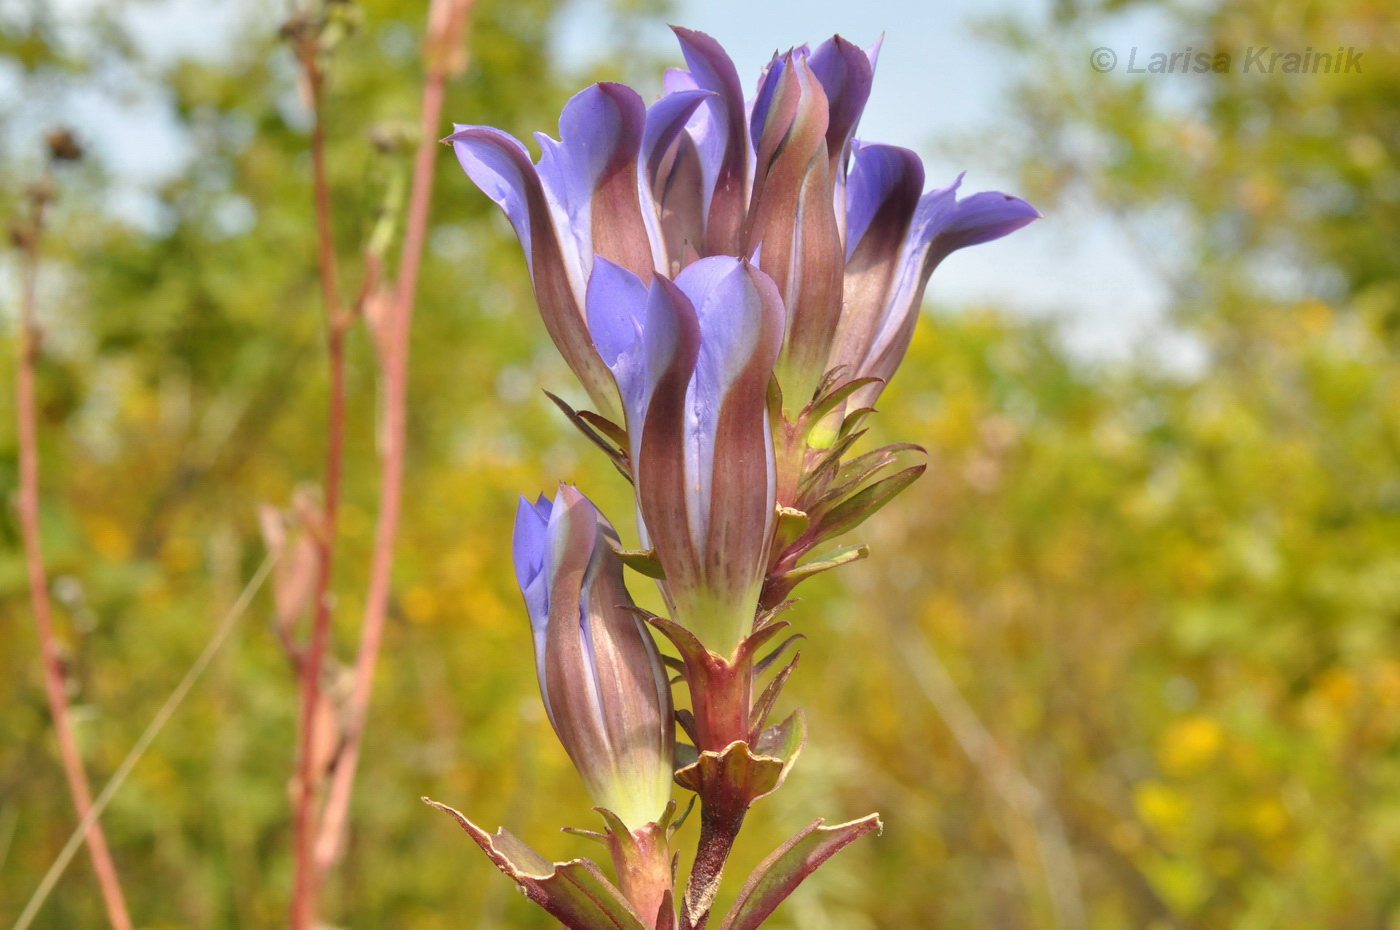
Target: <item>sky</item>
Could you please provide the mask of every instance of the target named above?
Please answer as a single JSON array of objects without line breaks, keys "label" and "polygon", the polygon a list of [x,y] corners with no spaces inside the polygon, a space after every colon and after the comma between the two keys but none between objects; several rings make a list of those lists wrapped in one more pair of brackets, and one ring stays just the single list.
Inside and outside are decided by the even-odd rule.
[{"label": "sky", "polygon": [[[1020,75],[1010,53],[974,33],[976,20],[1005,14],[1032,21],[1046,17],[1049,0],[675,0],[674,22],[710,33],[727,48],[749,82],[775,50],[840,34],[865,46],[883,36],[875,86],[859,130],[859,138],[908,146],[924,157],[930,186],[944,186],[965,169],[964,192],[993,189],[1016,193],[1016,179],[974,159],[951,161],[944,143],[996,128],[1007,116],[1007,94]],[[1195,361],[1193,346],[1167,331],[1162,320],[1168,297],[1146,265],[1137,258],[1109,217],[1062,210],[1005,239],[955,253],[940,266],[929,288],[929,299],[941,307],[993,302],[1023,315],[1060,320],[1067,347],[1085,359],[1118,359],[1145,347],[1168,362],[1190,369]],[[99,95],[77,95],[71,103],[75,121],[116,172],[132,183],[113,195],[114,208],[139,216],[143,191],[180,166],[186,148],[158,93],[126,101],[117,109]],[[222,42],[253,11],[279,6],[274,0],[154,0],[133,6],[130,20],[138,40],[162,57],[218,55]],[[572,0],[555,29],[557,59],[582,73],[606,45],[611,24],[606,0]],[[1102,39],[1107,44],[1152,43],[1153,23],[1127,19]],[[660,25],[644,35],[659,54],[681,62],[670,32]],[[81,11],[103,0],[52,0],[56,10]],[[15,77],[0,70],[0,106],[16,91]],[[453,114],[456,120],[470,122],[470,114]]]}]

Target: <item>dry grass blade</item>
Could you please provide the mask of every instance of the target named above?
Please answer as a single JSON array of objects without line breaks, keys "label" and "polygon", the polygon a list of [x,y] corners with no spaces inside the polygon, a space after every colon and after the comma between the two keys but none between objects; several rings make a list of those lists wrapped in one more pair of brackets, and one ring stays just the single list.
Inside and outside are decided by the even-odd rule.
[{"label": "dry grass blade", "polygon": [[216,630],[208,643],[167,699],[94,801],[90,810],[78,825],[41,881],[14,925],[12,930],[27,930],[80,846],[88,829],[99,818],[131,772],[183,701],[227,639],[262,585],[277,559],[269,554],[249,581]]}]

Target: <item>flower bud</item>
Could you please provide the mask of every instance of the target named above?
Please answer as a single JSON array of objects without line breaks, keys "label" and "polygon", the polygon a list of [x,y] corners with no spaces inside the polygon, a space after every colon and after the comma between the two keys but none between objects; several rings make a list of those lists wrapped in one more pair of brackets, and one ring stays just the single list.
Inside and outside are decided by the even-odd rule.
[{"label": "flower bud", "polygon": [[576,489],[562,484],[556,499],[520,500],[513,539],[516,576],[530,616],[538,677],[547,715],[596,804],[613,812],[633,830],[660,818],[670,798],[674,753],[673,711],[667,671],[644,623],[628,609],[633,604],[623,582],[622,563],[612,547],[617,535],[593,504]]}]

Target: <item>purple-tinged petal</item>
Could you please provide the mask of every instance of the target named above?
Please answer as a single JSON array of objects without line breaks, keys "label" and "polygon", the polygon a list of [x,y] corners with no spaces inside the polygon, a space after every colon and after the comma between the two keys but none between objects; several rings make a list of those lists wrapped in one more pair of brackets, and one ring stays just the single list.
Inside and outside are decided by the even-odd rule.
[{"label": "purple-tinged petal", "polygon": [[663,91],[665,95],[670,95],[681,91],[701,89],[694,77],[687,69],[671,67],[665,69],[663,73]]},{"label": "purple-tinged petal", "polygon": [[552,504],[543,494],[533,503],[521,496],[518,507],[513,537],[513,550],[516,578],[525,602],[530,623],[537,675],[548,716],[553,717],[545,685],[545,639],[549,615],[549,575],[546,569],[546,555],[548,547],[548,527]]},{"label": "purple-tinged petal", "polygon": [[773,145],[782,138],[782,134],[790,124],[797,104],[796,95],[791,93],[786,95],[783,112],[777,114],[773,113],[774,102],[783,83],[782,79],[792,54],[790,51],[786,57],[775,55],[761,73],[757,93],[749,105],[748,120],[750,139],[756,153],[763,151],[763,139],[765,127],[771,122],[782,122],[772,143]]},{"label": "purple-tinged petal", "polygon": [[740,255],[751,254],[762,245],[762,269],[777,285],[789,318],[779,377],[785,396],[800,406],[806,403],[822,377],[841,314],[842,241],[834,210],[826,140],[828,126],[826,96],[801,54],[790,54],[770,68],[768,82],[776,82],[766,108],[761,134],[756,145],[756,167],[753,196]]},{"label": "purple-tinged petal", "polygon": [[658,244],[654,250],[667,258],[663,268],[659,263],[657,271],[674,276],[686,261],[686,253],[703,247],[705,190],[702,164],[694,139],[686,129],[702,103],[715,96],[713,92],[695,89],[677,91],[664,96],[649,109],[641,153],[643,202],[652,208],[645,212]]},{"label": "purple-tinged petal", "polygon": [[642,144],[642,158],[645,172],[655,186],[657,173],[661,162],[678,137],[684,133],[686,125],[701,103],[717,96],[714,92],[700,89],[678,91],[666,94],[648,108]]},{"label": "purple-tinged petal", "polygon": [[931,272],[947,255],[959,249],[996,240],[1027,225],[1042,216],[1037,209],[1021,198],[1000,192],[988,191],[977,193],[957,202],[946,215],[932,243],[928,260]]},{"label": "purple-tinged petal", "polygon": [[[544,576],[547,530],[551,503],[542,494],[539,501],[533,503],[522,495],[518,506],[513,536],[513,559],[517,582],[525,597],[532,627],[542,627],[548,611],[547,592],[534,586]],[[532,597],[531,589],[539,590],[543,598]]]},{"label": "purple-tinged petal", "polygon": [[[648,391],[640,438],[629,420],[641,522],[666,576],[662,588],[675,619],[695,631],[712,648],[727,655],[752,622],[764,574],[775,506],[776,478],[766,399],[768,385],[781,345],[785,316],[775,285],[752,264],[719,255],[694,262],[673,282],[658,274],[650,287],[642,330]],[[607,287],[635,307],[634,286],[599,284],[599,301]]]},{"label": "purple-tinged petal", "polygon": [[864,50],[870,62],[872,71],[876,69],[878,65],[878,60],[883,44],[885,37],[883,33],[873,43]]},{"label": "purple-tinged petal", "polygon": [[781,348],[785,316],[778,290],[770,279],[750,263],[717,256],[688,266],[675,283],[693,299],[699,321],[701,344],[688,404],[687,469],[690,473],[691,530],[703,559],[702,575],[710,602],[729,626],[709,634],[709,645],[725,654],[736,645],[751,623],[767,562],[775,510],[776,476],[766,392]]},{"label": "purple-tinged petal", "polygon": [[742,86],[735,66],[718,42],[704,33],[679,27],[673,27],[696,87],[715,92],[718,97],[703,104],[700,110],[706,115],[692,131],[705,168],[706,190],[705,254],[738,254],[737,245],[747,197],[748,165],[748,145],[745,133],[745,106]]},{"label": "purple-tinged petal", "polygon": [[[622,564],[614,548],[617,534],[589,500],[573,488],[562,484],[548,515],[543,542],[548,611],[543,638],[536,636],[541,691],[551,723],[597,804],[607,807],[633,827],[658,818],[670,798],[674,736],[668,675],[647,629],[628,609],[633,603],[623,581]],[[518,519],[529,527],[537,527],[543,515],[539,506],[522,500]]]},{"label": "purple-tinged petal", "polygon": [[[922,163],[917,154],[906,148],[888,145],[858,143],[854,150],[854,160],[848,184],[846,261],[850,261],[859,247],[871,248],[865,241],[867,233],[883,243],[889,241],[889,230],[892,226],[899,231],[891,251],[896,251],[921,196],[924,174]],[[891,214],[901,220],[891,224]]]},{"label": "purple-tinged petal", "polygon": [[599,257],[590,276],[586,302],[589,328],[600,356],[612,373],[623,401],[627,427],[634,446],[633,454],[645,417],[648,390],[646,357],[643,336],[648,304],[648,289],[641,279],[626,269]]},{"label": "purple-tinged petal", "polygon": [[923,164],[914,152],[893,145],[856,145],[847,193],[846,262],[843,286],[842,316],[828,361],[828,368],[842,368],[842,381],[859,376],[859,367],[876,337],[886,310],[889,293],[900,266],[901,251],[919,200],[924,180]]},{"label": "purple-tinged petal", "polygon": [[699,353],[700,335],[695,309],[689,298],[672,282],[660,275],[654,277],[648,296],[644,334],[647,380],[646,417],[636,433],[629,423],[629,434],[636,450],[633,461],[638,507],[647,542],[656,552],[666,576],[663,592],[674,609],[674,593],[695,590],[699,583],[699,558],[690,529],[691,518],[687,504],[689,479],[684,454],[687,432],[687,396]]},{"label": "purple-tinged petal", "polygon": [[841,181],[854,134],[870,94],[873,81],[873,62],[866,52],[838,35],[818,46],[809,59],[811,70],[823,87],[828,101],[829,113],[827,141],[832,177]]},{"label": "purple-tinged petal", "polygon": [[[461,126],[446,141],[451,142],[466,172],[479,187],[506,211],[524,248],[542,320],[554,343],[602,414],[616,417],[616,400],[611,377],[593,347],[583,317],[584,278],[581,273],[576,239],[571,234],[569,250],[561,247],[559,224],[568,222],[566,217],[558,215],[524,146],[512,137],[491,127]],[[592,252],[587,257],[591,267]]]},{"label": "purple-tinged petal", "polygon": [[571,279],[576,293],[583,293],[594,255],[601,255],[648,279],[656,265],[637,190],[637,164],[646,121],[645,106],[637,93],[623,84],[598,83],[582,90],[566,104],[559,121],[560,141],[536,133],[542,152],[538,172],[562,235],[570,238],[572,247],[565,250]]},{"label": "purple-tinged petal", "polygon": [[508,134],[492,127],[454,124],[454,133],[445,140],[451,142],[455,153],[464,171],[477,187],[502,209],[511,223],[524,250],[528,266],[533,274],[533,262],[530,200],[538,187],[534,166],[524,145]]},{"label": "purple-tinged petal", "polygon": [[[861,365],[860,376],[888,380],[901,362],[911,340],[928,280],[936,266],[953,250],[998,238],[1018,229],[1040,216],[1039,212],[1019,198],[997,192],[983,192],[959,201],[956,195],[963,179],[961,174],[950,186],[924,194],[920,200],[902,249],[881,322],[872,345]],[[873,403],[882,386],[876,385],[858,392],[851,402],[863,406]]]}]

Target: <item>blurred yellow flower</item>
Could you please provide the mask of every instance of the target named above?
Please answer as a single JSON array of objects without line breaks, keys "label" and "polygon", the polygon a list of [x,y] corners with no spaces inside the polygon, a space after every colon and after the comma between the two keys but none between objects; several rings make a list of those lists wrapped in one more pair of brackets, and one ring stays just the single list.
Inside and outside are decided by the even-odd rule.
[{"label": "blurred yellow flower", "polygon": [[1187,823],[1190,805],[1189,799],[1181,792],[1159,781],[1149,780],[1138,784],[1134,789],[1133,796],[1134,807],[1140,819],[1155,832],[1165,835],[1178,835]]},{"label": "blurred yellow flower", "polygon": [[1157,746],[1157,759],[1163,770],[1169,774],[1180,777],[1192,775],[1205,769],[1216,759],[1224,742],[1224,731],[1218,721],[1206,715],[1192,715],[1174,722],[1159,738]]}]

